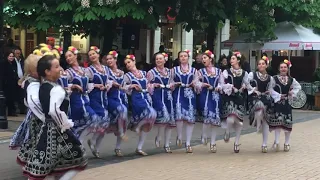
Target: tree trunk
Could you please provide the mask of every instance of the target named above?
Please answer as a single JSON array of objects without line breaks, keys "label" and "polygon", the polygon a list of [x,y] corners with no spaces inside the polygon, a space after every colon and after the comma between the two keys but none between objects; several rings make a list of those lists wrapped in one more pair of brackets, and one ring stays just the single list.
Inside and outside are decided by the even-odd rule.
[{"label": "tree trunk", "polygon": [[116,28],[116,21],[114,20],[111,20],[107,21],[103,21],[103,30],[102,34],[103,40],[102,51],[105,55],[106,54],[111,50],[112,50],[113,46],[113,41],[115,37],[115,33],[114,31]]},{"label": "tree trunk", "polygon": [[207,29],[207,49],[211,51],[212,52],[214,52],[214,43],[217,33],[216,31],[217,27],[216,29],[216,24],[214,23],[210,23],[209,27]]}]

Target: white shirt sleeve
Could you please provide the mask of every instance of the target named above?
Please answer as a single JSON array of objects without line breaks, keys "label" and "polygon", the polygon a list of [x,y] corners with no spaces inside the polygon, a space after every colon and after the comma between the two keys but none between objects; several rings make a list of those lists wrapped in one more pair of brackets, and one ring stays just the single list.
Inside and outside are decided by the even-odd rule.
[{"label": "white shirt sleeve", "polygon": [[45,116],[42,109],[39,97],[39,93],[40,83],[38,82],[33,82],[29,84],[26,91],[27,91],[27,103],[29,108],[32,112],[35,115],[42,121],[44,122],[45,120]]},{"label": "white shirt sleeve", "polygon": [[49,113],[48,113],[61,129],[61,131],[62,133],[68,129],[72,128],[74,124],[73,124],[72,120],[68,119],[66,113],[60,110],[60,107],[65,98],[66,94],[65,90],[60,86],[56,86],[52,88],[50,94],[50,104]]},{"label": "white shirt sleeve", "polygon": [[298,93],[301,89],[301,85],[297,82],[295,78],[293,78],[293,81],[291,86],[292,90],[291,89],[292,93],[292,96],[295,97],[296,97]]}]

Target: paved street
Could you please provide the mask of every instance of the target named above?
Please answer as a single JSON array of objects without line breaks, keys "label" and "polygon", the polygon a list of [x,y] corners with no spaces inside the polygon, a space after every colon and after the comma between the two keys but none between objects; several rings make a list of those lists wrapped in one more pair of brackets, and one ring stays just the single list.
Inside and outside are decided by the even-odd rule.
[{"label": "paved street", "polygon": [[[197,123],[193,136],[193,145],[195,145],[193,154],[185,154],[183,149],[177,149],[172,155],[164,154],[162,148],[158,149],[154,149],[154,139],[156,131],[151,132],[146,141],[144,148],[150,156],[141,158],[133,153],[136,147],[137,136],[130,132],[129,134],[130,140],[122,145],[123,152],[126,156],[122,158],[115,158],[113,152],[115,141],[115,137],[110,134],[104,139],[101,151],[101,155],[104,159],[93,159],[92,154],[87,152],[90,159],[88,169],[79,174],[75,179],[81,180],[84,179],[147,179],[153,178],[164,179],[208,179],[216,176],[219,179],[258,179],[258,177],[263,176],[261,179],[297,179],[320,178],[319,162],[320,158],[318,151],[320,147],[315,137],[319,137],[320,116],[319,112],[294,111],[294,120],[299,123],[294,125],[294,129],[291,142],[292,150],[288,153],[281,152],[277,153],[271,152],[267,154],[260,153],[261,139],[261,135],[254,134],[255,129],[249,128],[246,121],[243,134],[248,134],[241,137],[241,149],[240,154],[233,154],[233,143],[226,144],[222,141],[217,141],[218,149],[218,154],[212,154],[208,153],[208,147],[200,146],[201,125]],[[8,143],[2,140],[3,144],[0,144],[0,179],[10,179],[14,180],[23,179],[20,168],[15,162],[16,155],[17,151],[12,151],[8,150]],[[174,132],[171,139],[172,147],[174,147],[176,134]],[[271,146],[274,136],[270,135],[269,142],[269,146]],[[220,129],[218,139],[222,139],[223,131]],[[281,145],[283,142],[283,133],[281,138]]]}]

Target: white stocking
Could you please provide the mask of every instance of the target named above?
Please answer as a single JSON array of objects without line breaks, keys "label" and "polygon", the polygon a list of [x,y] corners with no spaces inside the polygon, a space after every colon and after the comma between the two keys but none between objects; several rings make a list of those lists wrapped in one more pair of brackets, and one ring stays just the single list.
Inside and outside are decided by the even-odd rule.
[{"label": "white stocking", "polygon": [[183,121],[176,121],[177,133],[178,139],[182,140],[182,136],[183,126]]},{"label": "white stocking", "polygon": [[83,144],[85,136],[86,129],[85,129],[80,133],[79,138],[79,140],[81,144]]},{"label": "white stocking", "polygon": [[262,110],[257,111],[255,113],[255,118],[254,116],[255,120],[254,120],[256,124],[257,132],[259,132],[262,122],[263,118],[263,114]]},{"label": "white stocking", "polygon": [[170,141],[172,129],[167,127],[165,130],[165,145],[164,143],[165,147],[169,147],[170,143]]},{"label": "white stocking", "polygon": [[262,146],[267,146],[268,137],[269,133],[269,126],[265,120],[263,120],[262,125],[262,135],[263,141]]},{"label": "white stocking", "polygon": [[73,170],[71,170],[67,172],[59,179],[62,180],[71,180],[75,175],[76,177],[76,174],[80,171]]},{"label": "white stocking", "polygon": [[55,180],[55,176],[47,176],[46,175],[45,180]]},{"label": "white stocking", "polygon": [[192,136],[194,125],[194,124],[187,123],[186,126],[186,146],[190,146],[190,144]]},{"label": "white stocking", "polygon": [[122,119],[118,119],[118,130],[121,137],[122,135],[123,137],[124,133],[123,120]]},{"label": "white stocking", "polygon": [[291,132],[285,132],[285,145],[289,145],[290,138]]},{"label": "white stocking", "polygon": [[228,118],[227,116],[226,122],[227,124],[226,133],[229,134],[231,129],[232,128],[234,123],[235,123],[235,117],[233,116],[229,116]]},{"label": "white stocking", "polygon": [[235,138],[235,144],[238,145],[239,145],[240,138],[242,129],[243,127],[243,123],[238,120],[240,119],[237,119],[233,122],[236,122],[234,123],[235,135],[236,135]]},{"label": "white stocking", "polygon": [[275,128],[275,144],[279,144],[280,135],[281,129],[277,128],[276,130]]},{"label": "white stocking", "polygon": [[97,138],[95,143],[97,152],[99,152],[100,147],[103,137],[104,139],[105,134],[101,134],[101,132]]},{"label": "white stocking", "polygon": [[147,133],[143,131],[142,130],[139,136],[139,140],[137,148],[138,150],[142,150],[142,148],[144,144],[145,138],[146,140]]},{"label": "white stocking", "polygon": [[217,144],[216,143],[216,139],[217,131],[217,127],[215,126],[211,126],[211,143],[210,141],[211,145]]},{"label": "white stocking", "polygon": [[122,142],[122,138],[119,136],[117,136],[116,147],[114,148],[119,149],[120,149],[121,143]]},{"label": "white stocking", "polygon": [[203,123],[202,132],[202,138],[205,139],[207,138],[207,134],[208,128],[210,125],[211,124],[207,124]]},{"label": "white stocking", "polygon": [[158,129],[157,140],[160,141],[162,140],[162,134],[164,133],[165,127],[166,126],[160,125],[159,124]]}]

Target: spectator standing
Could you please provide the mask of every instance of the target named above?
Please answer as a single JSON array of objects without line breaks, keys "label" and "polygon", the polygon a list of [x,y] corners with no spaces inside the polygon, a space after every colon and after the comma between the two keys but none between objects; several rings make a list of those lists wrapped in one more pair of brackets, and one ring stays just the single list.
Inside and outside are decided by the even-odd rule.
[{"label": "spectator standing", "polygon": [[[23,77],[24,71],[24,59],[22,58],[22,54],[20,49],[15,49],[14,52],[15,59],[14,64],[15,62],[15,68],[17,75],[19,79]],[[17,82],[16,83],[17,95],[18,99],[18,103],[20,114],[25,114],[26,108],[24,104],[24,99],[25,93],[23,89],[19,86]]]},{"label": "spectator standing", "polygon": [[13,51],[7,51],[5,54],[6,62],[5,60],[4,67],[4,91],[6,98],[6,103],[8,112],[8,116],[17,116],[16,112],[16,108],[15,103],[18,102],[17,96],[19,92],[18,90],[19,90],[18,82],[19,78],[17,72],[14,53]]}]

